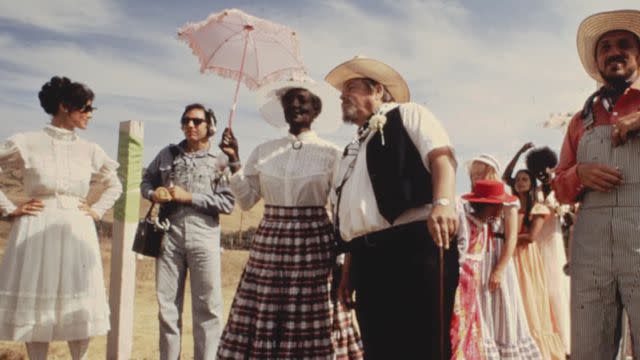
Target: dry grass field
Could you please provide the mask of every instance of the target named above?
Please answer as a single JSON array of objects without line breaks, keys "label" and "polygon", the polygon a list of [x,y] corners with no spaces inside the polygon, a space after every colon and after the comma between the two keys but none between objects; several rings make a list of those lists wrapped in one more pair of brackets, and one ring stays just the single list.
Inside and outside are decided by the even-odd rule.
[{"label": "dry grass field", "polygon": [[[132,359],[159,359],[158,342],[158,326],[157,313],[158,309],[155,294],[155,265],[153,259],[145,258],[137,261],[136,270],[136,287],[134,315],[134,329]],[[243,268],[248,258],[248,251],[224,250],[222,257],[222,277],[225,312],[225,321]],[[222,217],[221,222],[223,231],[237,232],[240,228],[241,217],[244,230],[257,224],[262,216],[263,206],[260,204],[250,211],[243,214],[237,208],[231,215]],[[182,359],[193,359],[193,349],[190,302],[190,290],[188,286],[185,292],[185,302],[183,322],[183,330]],[[0,341],[0,360],[27,358],[24,345],[20,343]],[[0,187],[13,201],[20,201],[26,199],[20,191],[17,180],[3,176],[0,180]],[[110,261],[111,249],[110,238],[104,237],[101,240],[102,258],[104,269],[106,292],[109,287]],[[106,336],[94,337],[90,345],[89,354],[90,359],[104,359],[106,352]],[[66,343],[60,342],[55,342],[50,345],[49,354],[49,359],[66,359],[70,358]],[[0,221],[0,258],[2,257],[6,244],[6,238],[10,224],[5,221]],[[112,221],[112,215],[110,211],[105,216],[104,222],[108,223]],[[149,204],[145,202],[141,207],[142,215]]]}]

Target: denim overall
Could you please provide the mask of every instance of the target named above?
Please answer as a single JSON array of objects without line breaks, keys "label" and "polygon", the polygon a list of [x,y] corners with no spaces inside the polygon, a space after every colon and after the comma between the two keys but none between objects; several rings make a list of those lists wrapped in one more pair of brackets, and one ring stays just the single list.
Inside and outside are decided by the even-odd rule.
[{"label": "denim overall", "polygon": [[612,125],[603,125],[587,129],[578,144],[577,163],[601,163],[619,169],[624,182],[609,192],[587,191],[582,200],[571,246],[571,295],[572,359],[615,359],[621,335],[621,314],[624,307],[629,316],[635,354],[640,354],[640,150],[640,136],[631,136],[623,146],[612,147]]}]

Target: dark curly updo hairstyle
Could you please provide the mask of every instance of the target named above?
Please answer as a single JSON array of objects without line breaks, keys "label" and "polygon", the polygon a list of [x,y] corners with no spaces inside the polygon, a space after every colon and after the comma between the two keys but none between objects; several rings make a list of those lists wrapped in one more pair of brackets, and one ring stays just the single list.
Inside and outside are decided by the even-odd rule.
[{"label": "dark curly updo hairstyle", "polygon": [[46,83],[42,87],[38,95],[41,105],[45,112],[54,116],[58,113],[60,104],[64,105],[69,111],[80,110],[90,101],[94,100],[94,94],[92,90],[84,84],[76,82],[72,82],[69,78],[65,77],[54,76]]},{"label": "dark curly updo hairstyle", "polygon": [[526,158],[526,165],[527,169],[533,173],[534,175],[541,171],[543,171],[547,168],[555,168],[558,162],[558,158],[556,154],[553,150],[546,146],[542,147],[536,148],[529,152]]}]

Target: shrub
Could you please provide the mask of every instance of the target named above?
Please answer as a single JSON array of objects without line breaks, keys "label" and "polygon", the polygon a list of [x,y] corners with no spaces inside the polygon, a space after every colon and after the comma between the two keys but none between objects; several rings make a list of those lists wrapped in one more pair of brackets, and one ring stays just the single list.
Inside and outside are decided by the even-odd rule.
[{"label": "shrub", "polygon": [[221,239],[221,246],[226,249],[243,250],[249,250],[253,237],[257,229],[256,227],[251,227],[241,232],[237,231],[222,232]]}]

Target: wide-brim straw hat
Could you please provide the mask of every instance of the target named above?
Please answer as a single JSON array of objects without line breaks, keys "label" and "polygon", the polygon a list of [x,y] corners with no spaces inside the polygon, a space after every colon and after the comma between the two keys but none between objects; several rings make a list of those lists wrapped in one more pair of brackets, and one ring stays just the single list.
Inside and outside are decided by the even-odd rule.
[{"label": "wide-brim straw hat", "polygon": [[343,86],[346,81],[356,78],[369,78],[374,80],[385,86],[388,91],[393,97],[395,102],[402,103],[410,101],[410,93],[408,85],[402,76],[394,69],[390,66],[380,61],[362,56],[357,56],[352,59],[345,62],[337,66],[329,72],[325,79],[330,84],[335,87],[338,91],[342,91]]},{"label": "wide-brim straw hat", "polygon": [[322,103],[322,108],[320,113],[314,120],[310,127],[315,131],[321,133],[331,133],[338,129],[342,122],[342,112],[339,98],[340,94],[332,87],[324,83],[319,83],[309,79],[304,80],[284,81],[273,83],[260,88],[257,93],[257,98],[260,114],[268,123],[276,127],[281,128],[288,126],[280,99],[287,91],[293,88],[302,88],[307,90],[321,99]]},{"label": "wide-brim straw hat", "polygon": [[590,16],[583,20],[578,29],[577,36],[577,46],[580,59],[587,73],[594,79],[600,83],[605,83],[599,72],[595,56],[597,43],[601,36],[610,31],[619,30],[625,30],[633,33],[640,38],[640,11],[636,10],[618,10],[614,11],[602,12]]},{"label": "wide-brim straw hat", "polygon": [[489,180],[479,180],[474,183],[473,192],[462,195],[462,198],[470,202],[474,203],[497,204],[504,204],[516,202],[517,197],[506,193],[504,185],[501,181]]}]

